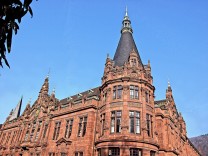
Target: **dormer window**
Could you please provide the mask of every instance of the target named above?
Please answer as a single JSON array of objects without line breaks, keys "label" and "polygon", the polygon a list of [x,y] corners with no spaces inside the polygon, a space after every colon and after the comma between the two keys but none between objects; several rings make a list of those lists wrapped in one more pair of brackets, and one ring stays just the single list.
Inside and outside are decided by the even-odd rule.
[{"label": "dormer window", "polygon": [[67,101],[73,100],[72,99],[72,97],[67,97]]},{"label": "dormer window", "polygon": [[78,98],[82,96],[82,94],[80,93],[78,94],[77,95]]}]

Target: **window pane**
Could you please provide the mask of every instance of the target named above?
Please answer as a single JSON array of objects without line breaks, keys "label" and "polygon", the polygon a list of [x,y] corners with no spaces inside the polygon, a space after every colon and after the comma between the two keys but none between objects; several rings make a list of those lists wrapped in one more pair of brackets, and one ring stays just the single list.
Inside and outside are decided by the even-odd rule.
[{"label": "window pane", "polygon": [[116,114],[117,116],[121,116],[121,111],[117,111]]},{"label": "window pane", "polygon": [[134,111],[130,111],[129,114],[129,116],[134,117]]},{"label": "window pane", "polygon": [[134,118],[130,118],[130,133],[134,133]]},{"label": "window pane", "polygon": [[116,86],[114,86],[113,89],[113,99],[116,99]]},{"label": "window pane", "polygon": [[136,117],[140,117],[140,113],[139,112],[135,112],[136,116]]},{"label": "window pane", "polygon": [[114,133],[115,131],[114,126],[115,128],[115,119],[113,117],[111,120],[111,133]]},{"label": "window pane", "polygon": [[121,132],[121,118],[117,118],[117,121],[116,132]]},{"label": "window pane", "polygon": [[136,133],[140,133],[140,123],[139,118],[136,118]]},{"label": "window pane", "polygon": [[118,148],[109,148],[109,156],[120,156],[120,149]]}]

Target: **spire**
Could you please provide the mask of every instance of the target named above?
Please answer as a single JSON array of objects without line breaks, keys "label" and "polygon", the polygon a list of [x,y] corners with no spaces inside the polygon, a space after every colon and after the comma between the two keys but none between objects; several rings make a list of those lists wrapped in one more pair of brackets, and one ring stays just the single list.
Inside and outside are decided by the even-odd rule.
[{"label": "spire", "polygon": [[19,117],[20,115],[20,114],[22,103],[23,96],[22,96],[19,102],[16,107],[11,113],[12,113],[10,118],[9,119],[10,122],[12,120]]},{"label": "spire", "polygon": [[168,87],[166,91],[167,92],[172,92],[172,88],[171,87],[169,79],[168,81]]},{"label": "spire", "polygon": [[49,88],[49,76],[47,75],[42,86],[40,91],[39,94],[48,94]]},{"label": "spire", "polygon": [[128,9],[126,5],[125,16],[128,16]]},{"label": "spire", "polygon": [[122,24],[123,24],[121,32],[121,35],[116,52],[113,59],[115,67],[116,66],[123,66],[125,62],[127,62],[129,58],[130,54],[132,51],[133,48],[136,54],[137,54],[138,60],[138,64],[142,66],[143,66],[140,56],[135,43],[132,35],[133,31],[131,27],[131,22],[129,18],[128,13],[127,6],[126,8],[125,15]]},{"label": "spire", "polygon": [[128,10],[126,5],[125,15],[122,23],[123,24],[122,28],[121,33],[128,32],[133,33],[133,31],[131,27],[131,22],[128,16]]}]

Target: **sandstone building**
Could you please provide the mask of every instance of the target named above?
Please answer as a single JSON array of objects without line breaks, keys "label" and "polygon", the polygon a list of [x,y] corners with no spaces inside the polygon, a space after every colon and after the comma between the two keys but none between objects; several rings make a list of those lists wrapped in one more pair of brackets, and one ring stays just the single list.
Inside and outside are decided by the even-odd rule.
[{"label": "sandstone building", "polygon": [[107,56],[101,86],[98,87],[61,100],[57,99],[54,91],[49,95],[49,77],[46,78],[40,90],[37,100],[31,106],[29,102],[23,112],[20,116],[21,100],[14,111],[12,111],[6,120],[0,127],[0,156],[200,156],[200,154],[187,137],[185,121],[182,116],[177,110],[170,85],[168,85],[165,100],[155,101],[154,94],[155,88],[153,85],[153,78],[151,74],[151,66],[149,61],[147,65],[143,64],[133,38],[133,31],[131,26],[131,22],[126,11],[122,24],[121,36],[113,60]]}]

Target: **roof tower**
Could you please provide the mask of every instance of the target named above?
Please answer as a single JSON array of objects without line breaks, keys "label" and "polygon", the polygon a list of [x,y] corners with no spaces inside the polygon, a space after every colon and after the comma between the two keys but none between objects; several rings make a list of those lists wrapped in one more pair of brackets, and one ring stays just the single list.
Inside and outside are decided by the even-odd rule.
[{"label": "roof tower", "polygon": [[123,20],[122,23],[121,35],[116,52],[113,59],[115,67],[116,66],[123,66],[125,62],[127,62],[129,58],[130,54],[132,51],[133,50],[135,51],[138,57],[139,65],[143,66],[140,56],[133,38],[133,30],[131,26],[131,22],[129,18],[128,13],[127,6],[126,8],[125,15]]}]

